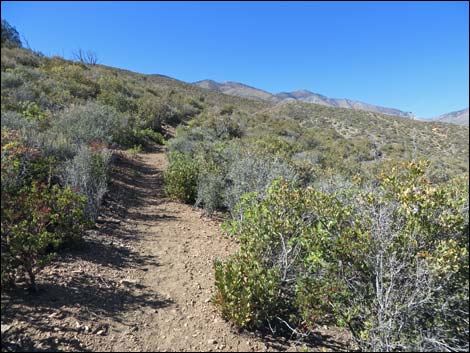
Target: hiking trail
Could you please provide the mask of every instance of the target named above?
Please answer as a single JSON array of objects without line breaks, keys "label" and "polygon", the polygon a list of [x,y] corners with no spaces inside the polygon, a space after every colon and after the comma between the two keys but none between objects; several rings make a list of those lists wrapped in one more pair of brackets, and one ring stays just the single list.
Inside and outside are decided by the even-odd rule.
[{"label": "hiking trail", "polygon": [[[264,337],[238,330],[222,319],[211,300],[215,290],[213,264],[214,259],[224,259],[238,249],[237,242],[220,233],[218,221],[203,216],[202,210],[169,199],[165,196],[163,174],[168,162],[163,147],[131,158],[124,153],[118,153],[113,166],[111,186],[96,228],[86,234],[86,249],[62,255],[39,276],[38,283],[41,289],[38,294],[2,297],[2,346],[12,350],[148,351],[297,351],[303,346],[300,342]],[[315,336],[318,343],[310,350],[345,350],[346,336],[340,331],[332,331],[325,327]]]}]

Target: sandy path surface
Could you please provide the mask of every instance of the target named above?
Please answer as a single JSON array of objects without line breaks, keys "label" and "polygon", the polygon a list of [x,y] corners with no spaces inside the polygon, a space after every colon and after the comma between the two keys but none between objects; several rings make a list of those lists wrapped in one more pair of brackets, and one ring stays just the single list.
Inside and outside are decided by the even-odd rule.
[{"label": "sandy path surface", "polygon": [[[2,295],[2,350],[69,351],[234,351],[299,350],[304,344],[283,339],[274,339],[238,331],[221,318],[211,301],[214,289],[213,260],[225,258],[237,250],[237,242],[222,235],[217,222],[203,216],[200,210],[168,199],[164,194],[163,173],[167,165],[164,149],[130,158],[123,154],[116,159],[109,195],[106,200],[103,215],[99,220],[97,229],[87,233],[85,250],[64,253],[53,265],[47,267],[38,279],[40,292],[34,295],[26,294],[19,289],[14,295]],[[346,341],[342,331],[324,329],[318,332],[309,350],[343,350],[348,348],[337,341]]]}]

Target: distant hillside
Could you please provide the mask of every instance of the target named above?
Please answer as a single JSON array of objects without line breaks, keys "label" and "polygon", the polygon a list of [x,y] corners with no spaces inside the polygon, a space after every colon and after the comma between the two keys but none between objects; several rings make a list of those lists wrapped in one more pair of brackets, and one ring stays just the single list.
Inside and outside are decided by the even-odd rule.
[{"label": "distant hillside", "polygon": [[452,123],[462,125],[469,125],[469,108],[468,108],[452,112],[438,116],[438,117],[432,120],[437,121]]},{"label": "distant hillside", "polygon": [[332,107],[345,108],[368,111],[407,118],[411,118],[414,116],[411,113],[402,111],[397,109],[378,106],[365,103],[348,99],[339,99],[331,98],[306,90],[299,90],[291,92],[283,92],[276,94],[272,94],[263,90],[235,82],[227,82],[221,83],[211,80],[201,80],[193,83],[202,88],[213,90],[232,95],[248,98],[268,101],[272,102],[297,101],[322,105]]},{"label": "distant hillside", "polygon": [[239,83],[235,82],[229,82],[219,83],[215,81],[211,80],[203,80],[201,81],[194,82],[194,84],[202,88],[213,90],[232,95],[246,98],[262,100],[269,101],[276,101],[275,97],[270,93],[263,90]]}]

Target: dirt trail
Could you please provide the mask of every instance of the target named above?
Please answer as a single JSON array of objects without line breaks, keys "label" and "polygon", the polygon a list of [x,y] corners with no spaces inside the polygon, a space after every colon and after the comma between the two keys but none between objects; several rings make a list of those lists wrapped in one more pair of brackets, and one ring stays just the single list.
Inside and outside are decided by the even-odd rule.
[{"label": "dirt trail", "polygon": [[[58,262],[46,269],[39,279],[40,293],[33,296],[21,292],[11,296],[2,296],[2,350],[158,351],[235,351],[298,350],[302,345],[293,341],[263,338],[247,333],[239,332],[221,318],[210,300],[214,292],[213,260],[225,258],[236,250],[237,244],[220,233],[218,223],[205,217],[193,207],[169,200],[164,194],[163,175],[167,162],[164,150],[142,154],[133,159],[123,156],[117,158],[113,179],[103,215],[99,221],[98,228],[87,235],[85,250],[62,255]],[[348,347],[337,342],[345,340],[342,333],[325,329],[317,334],[312,350],[343,350]]]}]

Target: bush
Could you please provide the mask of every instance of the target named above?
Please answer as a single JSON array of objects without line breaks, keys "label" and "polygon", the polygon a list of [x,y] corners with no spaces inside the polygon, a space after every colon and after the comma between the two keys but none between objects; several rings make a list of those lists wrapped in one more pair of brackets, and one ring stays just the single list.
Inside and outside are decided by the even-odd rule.
[{"label": "bush", "polygon": [[20,86],[24,83],[23,78],[14,73],[8,72],[3,72],[2,70],[1,75],[1,89],[3,90],[16,88]]},{"label": "bush", "polygon": [[192,203],[196,200],[197,190],[198,173],[199,171],[198,164],[190,157],[180,153],[172,153],[169,157],[170,163],[165,173],[165,189],[168,196],[187,203]]},{"label": "bush", "polygon": [[250,151],[234,150],[227,153],[232,154],[228,157],[229,165],[226,177],[228,185],[225,195],[225,203],[229,209],[233,217],[240,216],[235,211],[235,207],[240,201],[242,196],[249,192],[258,192],[260,198],[263,197],[266,190],[275,179],[282,177],[288,180],[296,180],[297,177],[294,171],[286,164],[279,159],[268,155],[260,155]]},{"label": "bush", "polygon": [[[236,209],[242,214],[240,218],[224,225],[229,234],[238,236],[241,243],[240,251],[225,265],[217,264],[216,279],[217,294],[216,299],[226,317],[242,326],[254,329],[265,329],[269,327],[274,330],[284,331],[291,327],[295,328],[298,334],[314,314],[318,316],[324,313],[325,304],[318,292],[313,292],[314,300],[306,300],[305,296],[311,299],[310,292],[301,290],[306,278],[314,278],[318,289],[325,286],[325,270],[322,265],[329,256],[329,244],[327,232],[323,225],[325,209],[334,209],[337,205],[335,198],[318,193],[312,189],[301,189],[279,179],[268,189],[264,198],[260,200],[256,193],[251,193],[244,196]],[[235,291],[236,287],[232,282],[240,283],[244,283],[244,291]],[[262,298],[257,298],[260,288],[269,288],[268,292],[262,294]],[[243,320],[239,319],[237,312],[243,313]]]},{"label": "bush", "polygon": [[109,143],[113,142],[120,130],[125,127],[125,120],[120,114],[110,107],[93,102],[88,102],[82,106],[77,106],[62,113],[53,123],[53,130],[66,136],[69,140],[78,145],[85,144],[95,141],[99,141]]},{"label": "bush", "polygon": [[64,174],[63,178],[66,185],[76,192],[86,197],[85,217],[94,222],[98,216],[102,200],[107,190],[108,176],[108,167],[111,155],[109,151],[105,149],[95,152],[89,147],[85,146],[81,146],[76,156],[65,163]]},{"label": "bush", "polygon": [[286,327],[298,334],[311,329],[317,324],[334,320],[349,327],[361,349],[368,351],[438,351],[447,350],[464,351],[468,349],[468,188],[465,181],[435,185],[424,177],[425,163],[419,162],[410,164],[383,174],[374,190],[364,190],[352,184],[329,194],[309,188],[300,188],[278,181],[271,186],[263,199],[259,200],[257,194],[244,196],[238,208],[242,217],[225,226],[229,233],[239,235],[241,250],[224,264],[216,263],[216,300],[225,317],[242,326],[256,329]]},{"label": "bush", "polygon": [[217,210],[223,208],[223,198],[225,187],[225,181],[223,176],[209,171],[205,171],[200,173],[198,180],[197,193],[196,206],[202,206],[207,214],[211,215]]},{"label": "bush", "polygon": [[2,166],[1,183],[2,191],[9,193],[15,193],[25,186],[30,186],[33,181],[45,182],[49,183],[55,171],[54,164],[54,159],[43,155],[36,149],[24,145],[21,141],[18,133],[2,129],[1,140],[1,160]]},{"label": "bush", "polygon": [[267,269],[261,265],[259,261],[248,255],[237,254],[225,263],[219,261],[215,261],[215,284],[217,289],[217,293],[214,299],[215,304],[220,306],[222,316],[228,319],[239,326],[251,329],[259,328],[275,320],[276,315],[280,315],[282,300],[279,296],[279,273],[275,268]]},{"label": "bush", "polygon": [[362,349],[370,351],[468,351],[468,287],[468,186],[465,180],[433,185],[424,175],[428,166],[424,161],[401,166],[381,175],[379,190],[360,196],[361,204],[356,205],[356,223],[367,236],[361,246],[352,239],[338,250],[344,260],[344,253],[352,259],[339,268],[348,287],[349,294],[344,301],[336,306],[336,310],[347,322]]},{"label": "bush", "polygon": [[24,188],[17,194],[2,192],[1,223],[1,252],[2,262],[1,275],[2,285],[9,283],[14,283],[18,275],[24,272],[28,274],[31,287],[34,291],[36,287],[35,278],[36,274],[52,259],[54,250],[60,245],[65,243],[76,242],[87,223],[83,220],[83,198],[73,194],[70,189],[61,190],[56,184],[50,188],[45,185],[34,182],[31,186]]},{"label": "bush", "polygon": [[16,112],[10,111],[1,111],[1,124],[3,128],[7,128],[11,130],[18,130],[19,132],[26,133],[26,131],[33,131],[38,132],[39,128],[38,122],[33,120],[29,120],[24,117]]},{"label": "bush", "polygon": [[165,141],[161,133],[155,131],[150,128],[145,128],[147,129],[134,129],[133,132],[134,137],[139,141],[144,141],[148,139],[149,140],[155,143],[162,145],[166,142]]}]

